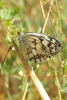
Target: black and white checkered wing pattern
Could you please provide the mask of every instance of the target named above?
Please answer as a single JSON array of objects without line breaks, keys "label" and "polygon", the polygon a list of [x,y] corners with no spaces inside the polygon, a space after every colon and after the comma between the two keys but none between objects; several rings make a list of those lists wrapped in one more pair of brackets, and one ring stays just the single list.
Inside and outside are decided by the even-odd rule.
[{"label": "black and white checkered wing pattern", "polygon": [[59,41],[54,38],[53,38],[49,36],[44,35],[35,33],[28,33],[26,34],[21,37],[18,38],[20,39],[18,39],[20,43],[23,43],[24,45],[26,54],[30,60],[31,61],[35,62],[33,63],[46,62],[44,61],[48,58],[50,58],[55,55],[59,53],[60,52],[61,44]]}]

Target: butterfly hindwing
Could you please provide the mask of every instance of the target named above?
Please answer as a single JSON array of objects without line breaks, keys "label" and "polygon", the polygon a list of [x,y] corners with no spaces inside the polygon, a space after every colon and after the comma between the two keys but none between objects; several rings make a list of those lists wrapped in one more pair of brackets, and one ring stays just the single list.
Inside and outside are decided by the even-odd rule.
[{"label": "butterfly hindwing", "polygon": [[22,41],[25,47],[26,54],[30,60],[31,61],[33,61],[35,63],[39,62],[43,62],[48,58],[50,58],[55,55],[59,53],[57,52],[60,52],[60,49],[61,45],[59,41],[49,36],[44,35],[35,33],[28,33],[24,35],[23,34]]}]

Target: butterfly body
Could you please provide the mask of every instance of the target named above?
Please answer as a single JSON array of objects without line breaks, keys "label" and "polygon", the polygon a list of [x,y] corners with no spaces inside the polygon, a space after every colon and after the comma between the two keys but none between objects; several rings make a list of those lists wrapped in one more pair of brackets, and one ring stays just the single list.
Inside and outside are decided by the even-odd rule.
[{"label": "butterfly body", "polygon": [[25,48],[25,52],[26,54],[30,60],[31,61],[33,61],[35,63],[43,62],[48,58],[50,58],[55,55],[59,53],[60,52],[61,44],[58,40],[52,37],[44,35],[45,34],[32,33],[28,33],[24,35],[21,34],[23,33],[19,33],[18,39],[19,43],[21,43],[22,45],[22,42]]}]

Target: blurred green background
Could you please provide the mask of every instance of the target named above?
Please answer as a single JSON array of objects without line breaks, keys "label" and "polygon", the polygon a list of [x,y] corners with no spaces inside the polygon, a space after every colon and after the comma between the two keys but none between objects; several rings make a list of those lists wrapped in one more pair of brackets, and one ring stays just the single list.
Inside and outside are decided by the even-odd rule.
[{"label": "blurred green background", "polygon": [[[7,51],[8,51],[9,46],[12,44],[10,39],[9,34],[13,35],[11,36],[16,36],[17,34],[17,30],[21,30],[20,31],[25,33],[28,32],[41,32],[43,28],[44,23],[48,13],[51,0],[42,0],[42,2],[44,10],[45,16],[45,20],[43,17],[40,5],[40,1],[38,0],[0,0],[0,69],[1,67],[0,76],[0,100],[23,100],[20,98],[22,98],[27,80],[28,80],[27,74],[24,68],[24,67],[19,59],[19,58],[15,52],[16,51],[11,50],[8,54],[8,55],[4,64],[4,66],[2,66],[2,63]],[[44,34],[54,37],[60,41],[62,45],[61,52],[53,58],[54,60],[54,66],[56,67],[57,75],[58,73],[58,78],[60,85],[60,91],[62,99],[63,100],[67,100],[67,1],[65,0],[54,0],[54,2],[52,6],[51,12],[49,16],[47,24],[45,29]],[[33,68],[37,76],[40,80],[42,84],[46,90],[51,100],[59,100],[57,87],[57,83],[56,81],[54,72],[52,66],[52,62],[50,58],[49,61],[47,61],[39,65],[37,64],[33,65],[32,63],[28,61],[28,63],[34,67],[35,68]],[[29,80],[29,87],[28,87],[26,96],[25,100],[34,100],[36,96],[36,100],[41,100],[40,96],[37,91],[36,88],[31,80]]]}]

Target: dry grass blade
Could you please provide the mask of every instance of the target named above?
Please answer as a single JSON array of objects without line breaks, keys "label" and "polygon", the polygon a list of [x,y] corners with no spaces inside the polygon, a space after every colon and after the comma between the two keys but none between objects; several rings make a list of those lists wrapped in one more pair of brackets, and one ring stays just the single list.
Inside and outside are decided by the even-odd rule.
[{"label": "dry grass blade", "polygon": [[25,88],[23,95],[21,99],[21,100],[25,100],[25,98],[28,86],[28,82],[27,81]]},{"label": "dry grass blade", "polygon": [[[43,27],[42,32],[43,34],[46,27],[47,23],[50,13],[52,5],[54,0],[52,0],[50,6],[47,16],[45,20],[44,26]],[[43,8],[44,7],[40,8],[43,9]],[[43,12],[41,13],[45,14]],[[42,16],[44,17],[45,15]]]},{"label": "dry grass blade", "polygon": [[8,50],[2,63],[3,66],[4,64],[4,63],[8,54],[8,53],[12,48],[14,46],[10,46]]},{"label": "dry grass blade", "polygon": [[[58,92],[58,96],[59,100],[61,100],[61,96],[60,89],[59,82],[56,70],[53,59],[52,62],[53,63],[52,66],[53,67],[56,80]],[[52,0],[50,6],[48,13],[46,18],[42,29],[42,33],[44,33],[47,23],[51,10],[52,5],[54,0]],[[44,19],[45,17],[44,10],[42,2],[42,0],[40,0],[41,9],[43,17]],[[57,7],[58,9],[58,5],[56,3]],[[66,42],[66,37],[65,40]],[[57,1],[56,0],[56,2],[57,2]],[[59,14],[58,13],[58,15],[59,15]],[[59,18],[60,20],[60,17]]]},{"label": "dry grass blade", "polygon": [[21,61],[25,68],[27,72],[29,77],[30,77],[30,80],[31,78],[33,82],[38,91],[40,95],[42,100],[50,100],[49,96],[48,95],[40,82],[36,75],[32,69],[32,68],[26,61],[24,57],[17,46],[13,39],[11,38],[12,41],[14,45],[16,53],[17,53]]},{"label": "dry grass blade", "polygon": [[63,100],[62,99],[60,91],[60,84],[58,78],[57,72],[55,66],[53,58],[52,60],[52,66],[53,68],[56,81],[56,84],[58,92],[58,96],[59,100]]}]

